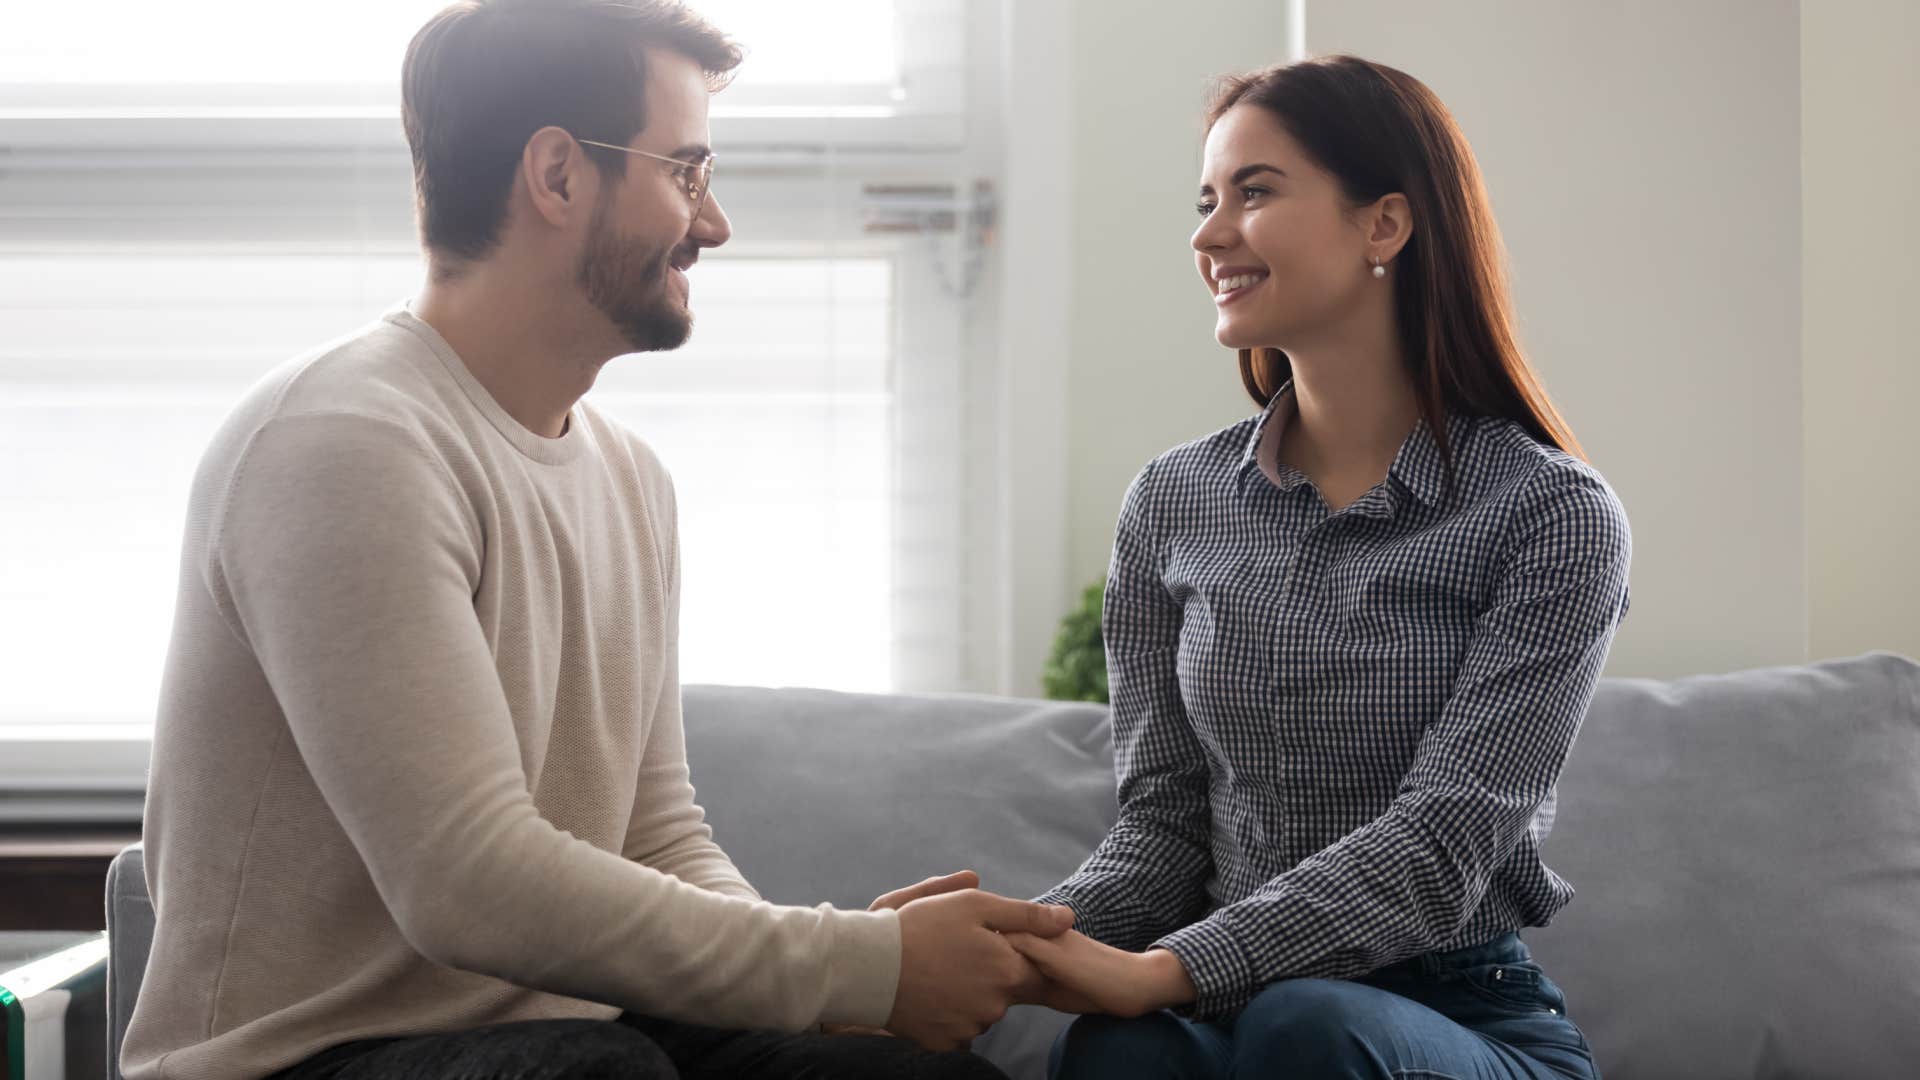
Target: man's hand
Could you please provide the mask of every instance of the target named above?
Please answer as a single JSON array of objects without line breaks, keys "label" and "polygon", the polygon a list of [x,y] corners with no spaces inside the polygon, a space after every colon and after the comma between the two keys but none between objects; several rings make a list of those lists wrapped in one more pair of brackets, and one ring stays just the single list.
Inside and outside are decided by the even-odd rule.
[{"label": "man's hand", "polygon": [[902,949],[901,968],[893,1012],[885,1028],[936,1052],[960,1048],[1000,1019],[1012,1002],[1038,1000],[1044,995],[1041,977],[1004,935],[1018,934],[1039,942],[1066,932],[1072,924],[1072,910],[1010,899],[970,888],[927,895],[907,901],[899,909]]},{"label": "man's hand", "polygon": [[1041,1002],[1059,1010],[1079,1013],[1098,1012],[1134,1018],[1162,1008],[1193,1002],[1197,992],[1179,957],[1161,948],[1138,954],[1106,946],[1074,931],[1055,936],[1009,933],[1005,939],[1040,971],[1050,984]]},{"label": "man's hand", "polygon": [[[946,893],[978,888],[980,881],[978,874],[971,870],[962,870],[954,873],[927,878],[920,882],[882,895],[870,905],[868,911],[895,910],[914,900]],[[895,1034],[884,1029],[857,1025],[823,1024],[821,1029],[824,1034],[838,1036],[850,1035],[889,1036]]]},{"label": "man's hand", "polygon": [[978,888],[980,883],[979,875],[971,870],[963,870],[947,875],[928,878],[916,884],[884,894],[873,902],[867,910],[874,911],[891,909],[896,910],[915,900],[946,893]]}]

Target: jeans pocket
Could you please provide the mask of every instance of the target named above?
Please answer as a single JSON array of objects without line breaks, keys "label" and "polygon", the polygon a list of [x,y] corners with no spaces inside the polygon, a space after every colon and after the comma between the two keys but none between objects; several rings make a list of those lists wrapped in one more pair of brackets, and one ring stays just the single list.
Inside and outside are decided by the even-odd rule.
[{"label": "jeans pocket", "polygon": [[1565,1016],[1565,1002],[1559,988],[1546,978],[1539,966],[1529,961],[1515,963],[1495,964],[1458,968],[1455,972],[1467,988],[1493,1005],[1522,1014],[1538,1013]]}]

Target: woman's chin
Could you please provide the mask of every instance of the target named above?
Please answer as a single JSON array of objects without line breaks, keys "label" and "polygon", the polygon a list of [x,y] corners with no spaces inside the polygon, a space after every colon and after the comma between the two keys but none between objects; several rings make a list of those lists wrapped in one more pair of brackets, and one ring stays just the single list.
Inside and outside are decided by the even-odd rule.
[{"label": "woman's chin", "polygon": [[1279,320],[1262,320],[1260,325],[1253,325],[1247,320],[1220,319],[1216,325],[1215,332],[1216,342],[1231,350],[1249,350],[1273,348],[1284,348],[1276,342],[1292,340],[1297,336],[1296,329],[1291,323]]},{"label": "woman's chin", "polygon": [[1237,328],[1222,324],[1216,327],[1216,340],[1220,345],[1233,350],[1245,350],[1263,347],[1260,343],[1261,339],[1259,335],[1249,334]]},{"label": "woman's chin", "polygon": [[1275,333],[1276,327],[1271,324],[1272,320],[1257,320],[1265,325],[1253,325],[1254,320],[1236,316],[1240,313],[1222,312],[1216,323],[1215,336],[1218,343],[1228,349],[1241,350],[1269,347],[1272,341],[1281,335]]}]

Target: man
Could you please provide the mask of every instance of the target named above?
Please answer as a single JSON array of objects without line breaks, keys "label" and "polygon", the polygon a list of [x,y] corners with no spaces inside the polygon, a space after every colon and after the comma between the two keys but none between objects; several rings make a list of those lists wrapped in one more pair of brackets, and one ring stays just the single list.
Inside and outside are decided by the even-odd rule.
[{"label": "man", "polygon": [[[680,578],[673,487],[649,448],[579,400],[613,355],[678,347],[690,333],[687,270],[731,228],[709,191],[708,100],[740,52],[698,17],[664,0],[467,0],[434,17],[411,43],[402,88],[431,280],[412,306],[278,370],[248,396],[214,439],[196,477],[147,805],[146,838],[157,920],[152,956],[122,1057],[129,1079],[294,1077],[997,1076],[960,1047],[1013,1003],[1040,995],[1039,977],[998,931],[1063,933],[1069,911],[979,893],[964,874],[889,894],[867,913],[764,903],[710,837],[685,767],[676,649]],[[906,1039],[809,1033],[821,1023],[886,1027]]]}]

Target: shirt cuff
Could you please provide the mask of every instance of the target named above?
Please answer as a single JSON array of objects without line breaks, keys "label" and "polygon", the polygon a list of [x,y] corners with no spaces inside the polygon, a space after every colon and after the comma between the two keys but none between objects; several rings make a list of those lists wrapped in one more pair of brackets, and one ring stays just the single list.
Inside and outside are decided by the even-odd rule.
[{"label": "shirt cuff", "polygon": [[1213,919],[1207,919],[1166,935],[1153,945],[1171,952],[1181,961],[1196,989],[1196,999],[1189,1007],[1173,1010],[1201,1020],[1223,1019],[1242,1009],[1253,996],[1253,970],[1245,949],[1230,929]]},{"label": "shirt cuff", "polygon": [[1035,904],[1064,906],[1073,910],[1075,914],[1075,926],[1077,930],[1080,919],[1080,911],[1074,904],[1071,894],[1056,888],[1034,898],[1031,902]]},{"label": "shirt cuff", "polygon": [[1069,889],[1057,887],[1030,901],[1037,904],[1068,907],[1075,914],[1071,929],[1091,939],[1110,945],[1115,943],[1109,939],[1112,926],[1100,925],[1102,921],[1091,907],[1082,903],[1082,899]]}]

